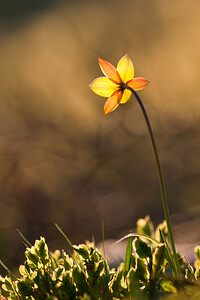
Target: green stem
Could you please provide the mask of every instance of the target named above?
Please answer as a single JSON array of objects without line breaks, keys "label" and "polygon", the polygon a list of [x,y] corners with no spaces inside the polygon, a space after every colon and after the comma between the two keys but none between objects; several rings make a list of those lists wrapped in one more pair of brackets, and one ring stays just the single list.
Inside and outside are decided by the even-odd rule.
[{"label": "green stem", "polygon": [[168,205],[165,190],[164,183],[160,162],[156,145],[153,133],[148,116],[144,106],[140,98],[136,92],[130,87],[126,86],[127,90],[128,89],[132,92],[136,99],[143,113],[146,123],[149,133],[153,149],[157,167],[159,177],[161,193],[162,195],[162,199],[165,217],[167,225],[169,237],[171,245],[177,273],[179,275],[181,274],[180,263],[179,265],[178,257],[176,252],[174,240],[172,230],[171,221],[170,219]]}]

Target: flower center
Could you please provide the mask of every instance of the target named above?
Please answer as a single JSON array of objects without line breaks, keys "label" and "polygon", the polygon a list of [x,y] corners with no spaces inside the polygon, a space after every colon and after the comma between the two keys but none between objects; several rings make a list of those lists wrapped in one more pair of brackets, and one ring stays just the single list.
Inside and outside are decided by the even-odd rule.
[{"label": "flower center", "polygon": [[122,82],[121,84],[120,82],[120,90],[123,91],[126,89],[126,84]]}]

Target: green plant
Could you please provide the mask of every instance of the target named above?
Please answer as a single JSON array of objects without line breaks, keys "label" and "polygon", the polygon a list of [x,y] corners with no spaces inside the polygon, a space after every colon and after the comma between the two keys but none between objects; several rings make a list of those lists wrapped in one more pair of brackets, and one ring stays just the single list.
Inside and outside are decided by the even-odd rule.
[{"label": "green plant", "polygon": [[2,299],[19,299],[23,300],[28,299],[33,300],[52,299],[56,300],[79,299],[91,300],[96,299],[116,299],[127,298],[143,300],[152,299],[157,299],[167,294],[173,294],[177,295],[179,290],[186,295],[189,290],[192,296],[191,288],[196,287],[200,273],[200,246],[195,247],[196,259],[194,269],[187,261],[184,263],[183,259],[179,258],[183,279],[174,279],[170,272],[167,256],[167,250],[165,245],[162,241],[162,236],[167,236],[166,226],[165,222],[159,225],[155,231],[149,217],[137,221],[138,234],[129,234],[128,240],[125,261],[119,265],[117,269],[110,270],[107,260],[103,255],[101,251],[95,247],[94,243],[87,242],[76,246],[72,246],[72,254],[68,255],[64,250],[61,251],[57,250],[53,253],[48,251],[48,247],[43,237],[36,241],[32,247],[26,239],[25,263],[18,268],[22,277],[16,278],[8,269],[8,276],[0,278],[2,289]]}]

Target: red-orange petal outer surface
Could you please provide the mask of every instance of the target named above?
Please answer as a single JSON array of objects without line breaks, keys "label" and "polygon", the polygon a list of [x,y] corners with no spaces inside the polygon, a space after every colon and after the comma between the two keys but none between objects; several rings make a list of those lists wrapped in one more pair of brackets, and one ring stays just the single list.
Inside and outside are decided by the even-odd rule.
[{"label": "red-orange petal outer surface", "polygon": [[97,60],[99,60],[99,64],[101,69],[105,76],[109,78],[110,79],[112,79],[115,83],[119,83],[121,82],[121,78],[118,72],[114,66],[110,63],[107,61],[100,58]]},{"label": "red-orange petal outer surface", "polygon": [[126,85],[130,87],[134,90],[136,91],[144,88],[149,82],[147,79],[138,77],[139,78],[133,78],[133,79],[126,82]]},{"label": "red-orange petal outer surface", "polygon": [[116,91],[110,96],[112,97],[109,97],[104,106],[104,113],[107,114],[111,112],[116,109],[119,105],[122,97],[123,96],[123,92],[121,91]]}]

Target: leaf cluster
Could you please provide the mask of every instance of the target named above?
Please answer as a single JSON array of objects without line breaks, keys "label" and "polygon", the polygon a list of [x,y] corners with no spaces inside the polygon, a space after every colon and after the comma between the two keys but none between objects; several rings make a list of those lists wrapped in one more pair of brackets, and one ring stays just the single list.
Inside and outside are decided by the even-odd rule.
[{"label": "leaf cluster", "polygon": [[60,251],[50,252],[44,238],[35,241],[33,246],[26,242],[26,252],[25,250],[26,261],[19,268],[21,278],[15,278],[8,269],[8,276],[0,278],[2,293],[1,300],[7,299],[28,300],[59,300],[78,299],[82,300],[105,299],[135,299],[140,300],[157,299],[168,294],[173,296],[179,295],[179,290],[185,294],[189,290],[191,296],[192,292],[191,287],[196,286],[200,277],[200,246],[195,247],[196,259],[194,267],[190,265],[188,261],[179,257],[182,273],[182,278],[175,278],[170,268],[169,255],[166,245],[162,240],[167,238],[167,232],[165,223],[160,224],[155,231],[149,217],[138,220],[137,225],[138,234],[129,235],[127,245],[125,261],[119,265],[117,269],[110,270],[108,262],[100,250],[95,247],[94,243],[87,242],[76,246],[72,246],[72,252],[69,256],[64,250]]}]

